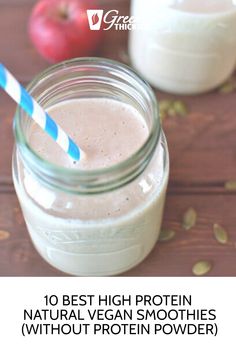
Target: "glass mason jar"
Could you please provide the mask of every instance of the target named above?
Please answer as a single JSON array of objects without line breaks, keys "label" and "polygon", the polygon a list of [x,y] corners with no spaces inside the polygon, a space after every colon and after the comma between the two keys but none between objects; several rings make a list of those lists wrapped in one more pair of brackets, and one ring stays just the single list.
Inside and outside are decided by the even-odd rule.
[{"label": "glass mason jar", "polygon": [[77,170],[58,166],[43,159],[32,149],[29,142],[30,130],[33,123],[19,107],[16,113],[14,123],[16,143],[13,155],[13,180],[30,236],[36,248],[43,258],[56,268],[69,274],[89,276],[117,274],[128,270],[143,260],[149,253],[157,241],[161,223],[169,171],[169,162],[167,146],[160,124],[156,99],[149,85],[141,79],[129,68],[117,62],[100,58],[82,58],[68,61],[53,66],[35,78],[28,87],[29,91],[45,109],[65,100],[81,98],[106,98],[120,101],[132,106],[142,114],[149,129],[149,136],[141,148],[126,160],[110,167],[93,170]]},{"label": "glass mason jar", "polygon": [[142,0],[132,0],[131,13],[137,23],[136,29],[129,32],[129,52],[133,66],[141,75],[153,85],[165,91],[180,94],[199,94],[215,88],[224,82],[234,71],[236,63],[236,1],[230,0],[149,0],[148,5]]}]

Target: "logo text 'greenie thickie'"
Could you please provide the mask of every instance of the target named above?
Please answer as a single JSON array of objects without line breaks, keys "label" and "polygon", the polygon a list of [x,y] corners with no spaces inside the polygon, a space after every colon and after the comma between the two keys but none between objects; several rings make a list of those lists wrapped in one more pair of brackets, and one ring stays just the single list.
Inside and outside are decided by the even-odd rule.
[{"label": "logo text 'greenie thickie'", "polygon": [[113,9],[106,12],[103,11],[105,10],[87,10],[87,14],[88,18],[89,26],[91,30],[100,30],[101,28],[106,31],[107,30],[111,30],[109,29],[114,28],[116,30],[130,30],[135,29],[137,24],[134,16],[127,16],[129,15],[124,16],[120,15],[118,10]]}]

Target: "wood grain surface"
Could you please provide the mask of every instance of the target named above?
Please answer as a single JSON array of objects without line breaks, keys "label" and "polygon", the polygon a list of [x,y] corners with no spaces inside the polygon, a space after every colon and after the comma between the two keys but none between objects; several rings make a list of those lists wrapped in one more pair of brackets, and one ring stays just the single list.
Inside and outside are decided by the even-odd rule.
[{"label": "wood grain surface", "polygon": [[[229,192],[224,187],[226,180],[236,180],[236,93],[222,95],[216,90],[208,94],[189,97],[179,97],[156,91],[158,100],[167,99],[181,99],[188,105],[189,113],[187,117],[165,118],[163,127],[167,137],[170,154],[171,171],[164,217],[163,227],[173,229],[176,233],[175,239],[165,243],[158,243],[148,258],[138,266],[123,275],[132,276],[192,276],[192,265],[199,260],[209,260],[213,266],[209,276],[236,276],[236,192]],[[13,187],[11,173],[11,158],[13,143],[12,125],[15,107],[14,103],[1,90],[0,95],[0,276],[59,276],[64,275],[50,266],[38,255],[30,241]],[[22,83],[27,84],[35,75],[49,65],[38,55],[29,40],[27,32],[27,24],[30,12],[35,1],[29,0],[0,0],[0,61],[6,64]],[[104,42],[96,55],[124,61],[127,59],[127,31],[107,31]],[[197,225],[192,229],[186,232],[181,225],[183,214],[189,207],[195,208],[198,214]],[[225,245],[218,244],[214,238],[212,228],[214,223],[220,223],[227,231],[231,240]],[[101,7],[118,9],[122,15],[129,14],[129,1],[123,0],[103,1]]]}]

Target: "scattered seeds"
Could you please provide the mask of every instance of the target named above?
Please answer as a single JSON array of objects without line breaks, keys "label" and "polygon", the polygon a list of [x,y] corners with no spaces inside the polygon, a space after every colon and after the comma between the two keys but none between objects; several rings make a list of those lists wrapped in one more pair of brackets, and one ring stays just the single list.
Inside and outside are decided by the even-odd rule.
[{"label": "scattered seeds", "polygon": [[227,81],[221,86],[220,86],[218,91],[223,94],[228,94],[234,92],[236,89],[236,84],[235,80],[231,78],[231,79]]},{"label": "scattered seeds", "polygon": [[183,218],[182,226],[185,230],[189,230],[193,227],[195,226],[197,219],[197,213],[194,208],[191,207],[184,213]]},{"label": "scattered seeds", "polygon": [[8,238],[9,238],[10,234],[8,231],[0,230],[0,240],[4,240]]},{"label": "scattered seeds", "polygon": [[228,242],[229,238],[227,231],[221,226],[219,224],[215,224],[214,223],[213,228],[214,235],[217,241],[222,244],[226,244]]},{"label": "scattered seeds", "polygon": [[236,191],[236,180],[230,180],[232,181],[227,181],[225,184],[225,189],[229,191]]},{"label": "scattered seeds", "polygon": [[159,239],[161,242],[165,242],[170,240],[174,238],[175,234],[175,231],[170,229],[162,229],[160,233]]},{"label": "scattered seeds", "polygon": [[171,100],[165,99],[167,100],[161,100],[159,104],[160,115],[161,119],[162,120],[169,116],[170,117],[174,117],[179,116],[183,117],[187,115],[188,111],[186,104],[182,101],[178,100]]},{"label": "scattered seeds", "polygon": [[196,263],[194,265],[192,269],[193,274],[197,276],[202,276],[206,274],[212,269],[212,265],[211,262],[204,260],[203,261],[199,261]]}]

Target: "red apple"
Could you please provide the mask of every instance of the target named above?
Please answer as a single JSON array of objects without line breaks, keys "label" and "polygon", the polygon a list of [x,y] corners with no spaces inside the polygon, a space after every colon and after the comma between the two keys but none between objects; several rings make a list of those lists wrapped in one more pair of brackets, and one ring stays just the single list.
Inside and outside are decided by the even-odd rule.
[{"label": "red apple", "polygon": [[102,30],[96,31],[90,30],[87,15],[87,9],[97,9],[95,2],[91,0],[40,0],[35,6],[30,17],[29,26],[29,33],[32,41],[40,54],[46,59],[51,62],[58,62],[67,59],[80,56],[88,56],[93,53],[101,42],[102,34]]}]

